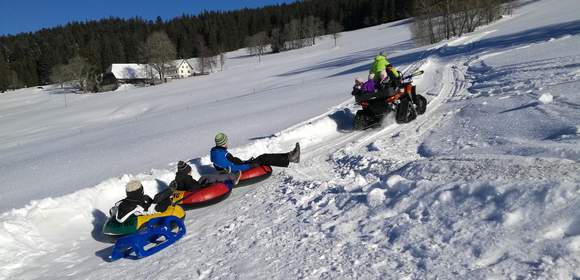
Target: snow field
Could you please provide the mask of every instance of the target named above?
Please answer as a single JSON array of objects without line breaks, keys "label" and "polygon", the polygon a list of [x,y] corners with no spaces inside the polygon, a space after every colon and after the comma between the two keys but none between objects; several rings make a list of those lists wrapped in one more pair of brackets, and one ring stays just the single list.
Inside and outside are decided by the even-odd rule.
[{"label": "snow field", "polygon": [[[0,245],[1,276],[8,279],[101,279],[108,274],[123,279],[289,279],[580,279],[580,192],[578,87],[580,66],[578,19],[575,1],[534,1],[519,8],[514,15],[466,36],[424,48],[402,47],[390,55],[391,61],[410,71],[421,69],[427,72],[416,80],[418,91],[429,99],[428,111],[411,123],[398,126],[389,115],[380,129],[352,133],[350,124],[357,108],[347,96],[314,115],[295,109],[302,118],[286,128],[268,132],[254,130],[248,141],[235,142],[233,153],[241,157],[251,157],[263,152],[286,152],[298,141],[302,144],[302,162],[287,169],[277,169],[269,180],[255,186],[237,189],[222,203],[188,212],[186,219],[188,234],[176,244],[154,256],[136,262],[127,260],[107,264],[102,259],[110,253],[110,244],[100,243],[99,230],[111,205],[123,196],[123,185],[134,176],[144,181],[147,193],[153,194],[172,179],[174,166],[106,180],[100,184],[63,196],[33,201],[25,207],[3,213],[0,217]],[[349,88],[355,75],[364,75],[369,59],[379,50],[388,48],[388,43],[354,40],[332,51],[335,57],[309,64],[317,56],[307,49],[296,51],[293,58],[307,66],[279,68],[284,75],[269,80],[273,88],[289,86],[298,81],[301,89],[309,93],[336,90],[324,87],[323,76]],[[406,25],[391,24],[349,33],[350,38],[368,38],[382,30],[393,32],[397,38],[406,38]],[[212,169],[205,151],[191,161],[197,173],[206,173]],[[248,77],[235,77],[233,82],[249,89],[255,85],[242,82]],[[287,60],[281,55],[271,61],[268,67]],[[244,97],[236,97],[238,101],[226,100],[248,106]],[[552,102],[541,102],[542,96],[552,95]],[[315,94],[302,100],[317,100],[321,95]],[[273,119],[261,118],[265,124]]]}]

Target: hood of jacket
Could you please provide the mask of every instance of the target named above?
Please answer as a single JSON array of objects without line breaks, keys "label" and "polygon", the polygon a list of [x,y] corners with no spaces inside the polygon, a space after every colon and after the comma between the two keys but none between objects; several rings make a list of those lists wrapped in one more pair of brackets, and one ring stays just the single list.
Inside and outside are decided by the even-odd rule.
[{"label": "hood of jacket", "polygon": [[387,60],[385,56],[381,55],[377,55],[375,58],[375,62],[385,61],[386,62]]}]

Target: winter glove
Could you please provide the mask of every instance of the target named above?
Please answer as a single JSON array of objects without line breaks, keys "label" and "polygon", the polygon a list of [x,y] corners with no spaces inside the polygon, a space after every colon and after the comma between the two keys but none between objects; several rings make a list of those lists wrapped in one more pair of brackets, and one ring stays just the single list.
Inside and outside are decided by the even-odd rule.
[{"label": "winter glove", "polygon": [[155,205],[154,209],[158,212],[163,212],[167,210],[167,209],[171,204],[171,200],[167,199],[165,200],[164,200]]},{"label": "winter glove", "polygon": [[116,205],[112,207],[109,212],[110,216],[111,217],[115,217],[117,214],[118,210],[118,206]]},{"label": "winter glove", "polygon": [[156,203],[152,203],[148,209],[146,214],[148,215],[158,213],[157,209],[156,211],[157,205]]},{"label": "winter glove", "polygon": [[227,168],[219,170],[219,173],[223,174],[227,174],[231,173],[231,167],[228,166]]}]

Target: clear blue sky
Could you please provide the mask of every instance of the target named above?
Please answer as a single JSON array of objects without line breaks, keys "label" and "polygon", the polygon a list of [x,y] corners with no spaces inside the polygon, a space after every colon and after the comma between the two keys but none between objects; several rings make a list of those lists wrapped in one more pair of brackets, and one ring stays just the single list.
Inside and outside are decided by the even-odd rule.
[{"label": "clear blue sky", "polygon": [[269,5],[294,2],[294,0],[156,0],[94,0],[90,1],[80,0],[0,0],[0,35],[16,34],[23,32],[33,32],[44,28],[48,28],[74,21],[96,20],[112,16],[116,17],[127,18],[138,16],[145,19],[154,19],[159,15],[164,21],[184,14],[190,14],[195,15],[206,10],[233,10],[246,7],[251,8]]}]

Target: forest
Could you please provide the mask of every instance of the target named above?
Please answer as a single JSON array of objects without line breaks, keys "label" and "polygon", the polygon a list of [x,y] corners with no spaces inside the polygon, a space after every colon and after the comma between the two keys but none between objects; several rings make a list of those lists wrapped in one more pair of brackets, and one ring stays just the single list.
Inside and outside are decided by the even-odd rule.
[{"label": "forest", "polygon": [[76,22],[32,32],[0,37],[0,91],[11,89],[56,83],[61,83],[64,76],[78,79],[94,77],[106,71],[112,63],[152,63],[147,40],[160,33],[168,39],[171,50],[166,53],[164,59],[215,57],[226,52],[249,46],[250,53],[259,56],[264,54],[266,45],[270,46],[269,51],[278,52],[315,44],[317,37],[326,34],[336,34],[341,31],[353,30],[406,18],[417,14],[415,38],[417,42],[429,43],[472,30],[476,26],[498,18],[498,7],[505,1],[495,0],[433,0],[425,1],[403,0],[305,0],[289,4],[273,5],[260,8],[218,12],[207,11],[197,15],[185,15],[165,21],[159,17],[155,20],[146,20],[138,17],[126,19],[108,18],[96,21]]},{"label": "forest", "polygon": [[159,17],[155,20],[146,20],[138,17],[130,19],[108,18],[96,21],[72,22],[65,25],[32,32],[0,37],[0,90],[48,84],[52,82],[51,75],[55,66],[68,63],[72,58],[80,56],[91,66],[89,72],[95,74],[102,73],[113,63],[132,63],[145,62],[143,45],[151,34],[157,31],[166,32],[176,49],[176,58],[187,58],[214,55],[244,47],[248,37],[264,31],[267,35],[279,34],[278,41],[284,40],[282,32],[285,26],[294,20],[303,20],[310,16],[320,19],[323,34],[331,21],[338,23],[347,31],[409,17],[413,1],[405,0],[312,0],[310,1],[298,1],[291,4],[273,5],[260,8],[221,12],[207,11],[197,15],[183,15],[174,19],[163,20]]}]

